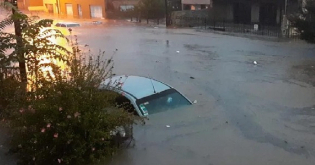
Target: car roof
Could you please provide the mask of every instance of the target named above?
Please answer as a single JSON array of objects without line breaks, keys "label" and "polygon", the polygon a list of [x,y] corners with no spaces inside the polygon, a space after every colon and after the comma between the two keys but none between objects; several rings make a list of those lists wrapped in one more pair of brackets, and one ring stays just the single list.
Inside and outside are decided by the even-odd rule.
[{"label": "car roof", "polygon": [[80,23],[70,22],[58,22],[55,24],[67,24],[65,25],[70,24],[78,24]]},{"label": "car roof", "polygon": [[115,76],[111,78],[106,79],[101,85],[101,88],[107,87],[112,87],[119,90],[127,93],[134,97],[135,99],[139,99],[152,95],[156,93],[160,93],[161,92],[173,88],[159,81],[150,78],[138,76],[129,76],[123,75],[121,76]]}]

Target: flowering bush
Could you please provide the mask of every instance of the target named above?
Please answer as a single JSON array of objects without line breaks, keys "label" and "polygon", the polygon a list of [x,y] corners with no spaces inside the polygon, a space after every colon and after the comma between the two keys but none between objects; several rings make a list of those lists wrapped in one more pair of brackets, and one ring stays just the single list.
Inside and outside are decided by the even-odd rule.
[{"label": "flowering bush", "polygon": [[86,164],[110,155],[117,149],[111,142],[111,137],[110,132],[118,126],[132,124],[134,121],[134,117],[123,110],[119,109],[112,111],[110,109],[114,108],[114,99],[117,94],[107,91],[100,91],[95,88],[85,86],[79,89],[66,83],[60,83],[39,89],[36,93],[40,98],[34,99],[30,99],[24,107],[19,109],[19,111],[14,115],[15,119],[12,125],[15,130],[12,143],[20,159],[22,164],[44,164],[48,162],[55,162],[51,164]]},{"label": "flowering bush", "polygon": [[116,107],[115,100],[118,95],[110,91],[99,90],[98,87],[103,80],[111,75],[112,65],[112,59],[101,61],[99,55],[95,61],[91,56],[85,59],[80,52],[78,48],[74,47],[72,57],[67,60],[67,66],[69,73],[66,74],[57,67],[52,64],[53,69],[53,73],[36,72],[36,78],[32,83],[31,90],[21,99],[16,99],[13,106],[10,107],[11,112],[10,125],[13,131],[12,142],[12,152],[17,155],[21,164],[88,164],[112,155],[119,147],[113,139],[113,133],[118,127],[125,126],[130,126],[139,120],[138,118],[124,110]]},{"label": "flowering bush", "polygon": [[[11,144],[12,146],[11,153],[16,154],[20,164],[88,164],[113,154],[118,148],[117,141],[113,140],[113,132],[117,132],[118,128],[129,126],[138,121],[136,117],[121,109],[116,107],[115,102],[116,94],[109,91],[102,91],[98,90],[99,84],[105,79],[111,76],[113,65],[112,59],[102,60],[103,54],[95,56],[89,54],[85,54],[78,48],[78,44],[71,41],[72,45],[72,52],[62,46],[52,41],[57,38],[66,39],[60,31],[52,29],[45,29],[45,24],[53,20],[42,20],[33,24],[26,15],[16,11],[15,14],[0,22],[0,117],[5,115],[5,120],[11,129],[12,134]],[[23,23],[22,36],[15,36],[9,33],[4,33],[3,28],[10,25],[18,19],[18,22]],[[23,64],[17,70],[21,73],[16,72],[12,80],[5,75],[2,69],[11,65],[13,63]],[[14,40],[19,40],[23,44],[18,44]],[[14,49],[12,53],[8,54],[9,50]],[[92,59],[96,56],[96,60]],[[16,15],[20,16],[15,18]]]}]

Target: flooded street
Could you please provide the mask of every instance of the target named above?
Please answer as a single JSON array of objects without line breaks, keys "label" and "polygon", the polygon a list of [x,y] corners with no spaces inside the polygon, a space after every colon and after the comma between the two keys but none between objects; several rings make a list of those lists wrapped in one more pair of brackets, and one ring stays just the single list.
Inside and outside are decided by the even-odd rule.
[{"label": "flooded street", "polygon": [[197,104],[181,109],[177,109],[151,115],[144,126],[137,125],[135,129],[135,146],[119,153],[108,163],[112,165],[230,165],[314,165],[315,159],[315,46],[300,41],[292,42],[279,42],[246,38],[202,32],[197,32],[192,29],[167,29],[160,27],[146,27],[128,23],[116,22],[103,25],[73,28],[74,34],[78,36],[79,45],[89,45],[92,52],[96,54],[101,49],[109,57],[113,54],[115,63],[114,74],[119,75],[124,74],[150,77],[164,82],[174,87],[193,101],[197,99]]},{"label": "flooded street", "polygon": [[[117,155],[109,164],[144,165],[148,164],[157,165],[179,164],[212,165],[232,165],[239,164],[244,165],[287,164],[299,164],[310,165],[315,163],[315,111],[313,107],[315,102],[314,74],[315,68],[314,46],[300,42],[275,42],[207,33],[203,33],[185,29],[170,29],[147,27],[113,25],[105,28],[92,28],[93,34],[78,30],[79,41],[90,45],[92,50],[103,49],[110,55],[117,49],[114,56],[115,62],[115,73],[118,75],[122,74],[152,77],[167,83],[176,88],[192,100],[197,100],[198,103],[190,107],[151,115],[145,126],[137,126],[135,131],[136,146]],[[252,61],[257,61],[257,66]],[[165,127],[170,124],[170,128]]]}]

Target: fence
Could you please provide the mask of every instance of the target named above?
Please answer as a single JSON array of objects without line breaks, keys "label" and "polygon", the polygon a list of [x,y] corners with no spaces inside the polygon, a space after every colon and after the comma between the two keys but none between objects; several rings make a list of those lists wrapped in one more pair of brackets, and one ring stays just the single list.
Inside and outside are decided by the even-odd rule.
[{"label": "fence", "polygon": [[298,39],[300,36],[296,29],[292,26],[288,26],[286,30],[282,30],[280,26],[270,26],[259,24],[237,24],[232,22],[218,21],[213,20],[206,17],[193,17],[177,16],[172,18],[172,25],[174,26],[185,27],[193,27],[201,29],[208,29],[212,30],[229,32],[242,33],[257,35],[269,36],[274,37],[281,37]]}]

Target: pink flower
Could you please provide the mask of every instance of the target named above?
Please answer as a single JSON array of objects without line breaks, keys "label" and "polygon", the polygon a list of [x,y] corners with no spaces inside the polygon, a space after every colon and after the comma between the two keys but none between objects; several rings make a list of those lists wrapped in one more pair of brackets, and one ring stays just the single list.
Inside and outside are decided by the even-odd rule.
[{"label": "pink flower", "polygon": [[95,151],[95,148],[93,146],[92,151]]},{"label": "pink flower", "polygon": [[59,107],[59,111],[62,111],[64,109],[61,107]]},{"label": "pink flower", "polygon": [[41,131],[43,134],[45,132],[45,128],[42,128]]},{"label": "pink flower", "polygon": [[18,111],[21,113],[25,112],[24,111],[24,108],[23,108]]},{"label": "pink flower", "polygon": [[55,133],[53,137],[56,138],[58,138],[58,133]]},{"label": "pink flower", "polygon": [[61,159],[57,159],[59,164],[60,163],[63,161]]},{"label": "pink flower", "polygon": [[51,126],[51,124],[49,122],[47,125],[47,128],[50,128]]},{"label": "pink flower", "polygon": [[35,113],[35,109],[31,106],[33,105],[29,105],[28,107],[28,111],[32,113]]},{"label": "pink flower", "polygon": [[77,113],[74,113],[74,117],[76,118],[80,116],[81,114],[79,112],[75,112]]}]

